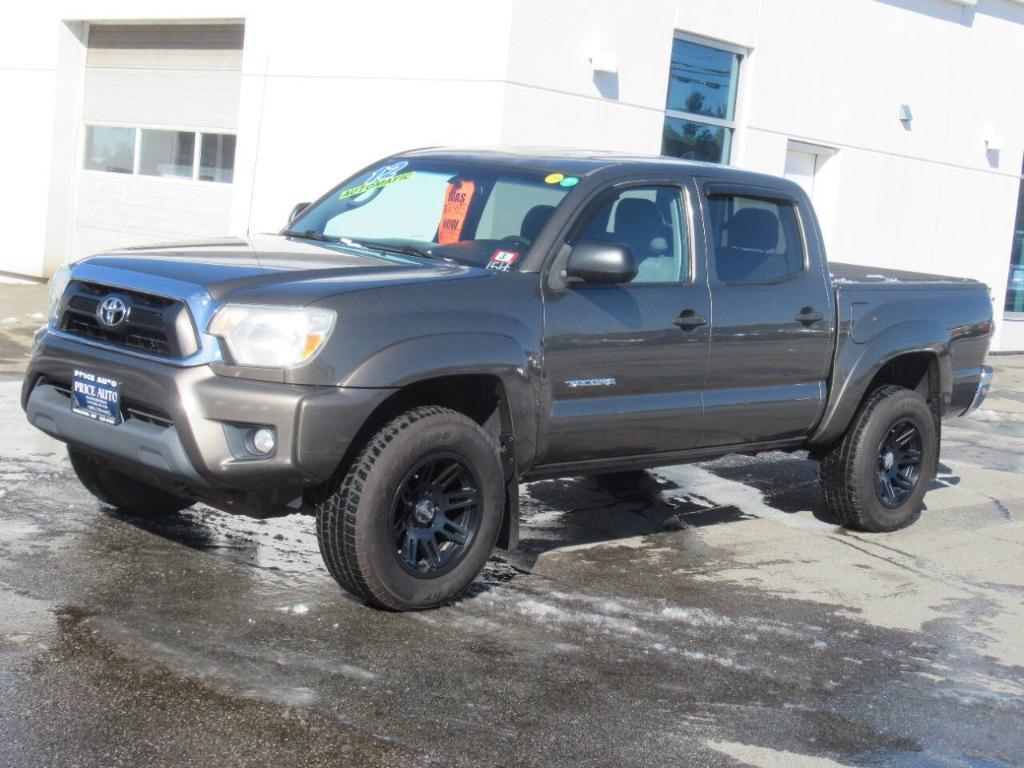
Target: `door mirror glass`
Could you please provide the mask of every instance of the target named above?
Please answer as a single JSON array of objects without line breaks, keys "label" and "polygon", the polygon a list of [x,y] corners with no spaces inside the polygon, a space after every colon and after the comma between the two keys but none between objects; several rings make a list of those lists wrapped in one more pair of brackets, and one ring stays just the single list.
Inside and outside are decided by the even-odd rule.
[{"label": "door mirror glass", "polygon": [[288,221],[290,224],[293,221],[309,207],[311,203],[309,202],[300,202],[294,206],[289,216]]},{"label": "door mirror glass", "polygon": [[581,240],[574,246],[567,265],[567,276],[571,279],[575,279],[590,283],[598,283],[613,284],[630,282],[637,275],[637,266],[631,249],[626,245],[605,241]]}]

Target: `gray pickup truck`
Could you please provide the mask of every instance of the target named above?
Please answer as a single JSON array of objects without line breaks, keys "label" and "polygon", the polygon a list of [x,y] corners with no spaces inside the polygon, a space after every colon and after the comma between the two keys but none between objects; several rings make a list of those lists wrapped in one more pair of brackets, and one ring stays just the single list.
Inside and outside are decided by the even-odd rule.
[{"label": "gray pickup truck", "polygon": [[984,363],[993,327],[989,291],[976,281],[827,264],[816,216],[806,195],[792,182],[730,168],[658,158],[589,153],[417,150],[387,158],[357,173],[312,204],[298,204],[286,229],[277,235],[127,249],[95,256],[63,269],[52,279],[48,325],[37,335],[21,398],[30,423],[68,445],[71,464],[85,487],[105,503],[147,514],[171,514],[196,502],[251,516],[314,514],[323,560],[341,586],[371,604],[397,610],[431,607],[452,599],[474,581],[494,547],[515,548],[518,537],[518,482],[534,477],[620,472],[738,453],[805,450],[820,463],[824,501],[837,522],[866,531],[893,531],[916,515],[937,468],[942,418],[963,416],[981,403],[992,375]]}]

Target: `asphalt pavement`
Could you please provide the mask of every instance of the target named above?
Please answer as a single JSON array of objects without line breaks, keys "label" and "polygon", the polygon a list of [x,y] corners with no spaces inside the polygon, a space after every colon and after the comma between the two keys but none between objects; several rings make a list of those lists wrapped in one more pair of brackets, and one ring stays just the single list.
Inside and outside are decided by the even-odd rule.
[{"label": "asphalt pavement", "polygon": [[524,484],[523,547],[514,555],[497,554],[469,593],[452,605],[429,612],[396,615],[364,607],[340,591],[321,565],[311,518],[296,516],[265,521],[235,517],[200,506],[170,517],[131,516],[99,504],[77,483],[61,445],[28,426],[18,404],[20,372],[45,296],[11,298],[13,287],[0,287],[0,766],[587,766],[872,766],[1001,768],[1024,765],[1024,357],[994,357],[995,389],[978,415],[945,426],[941,470],[919,519],[902,531],[880,535],[850,533],[828,521],[816,484],[816,466],[800,455],[775,453],[660,469],[625,481],[570,478]]}]

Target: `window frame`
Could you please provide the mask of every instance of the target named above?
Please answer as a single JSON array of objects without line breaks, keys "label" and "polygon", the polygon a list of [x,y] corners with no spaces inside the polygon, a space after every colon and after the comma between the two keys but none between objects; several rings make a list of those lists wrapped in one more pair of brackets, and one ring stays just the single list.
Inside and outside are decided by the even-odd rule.
[{"label": "window frame", "polygon": [[655,187],[671,188],[676,191],[681,207],[681,223],[685,224],[687,231],[686,241],[689,249],[686,270],[682,271],[678,280],[663,282],[618,283],[611,286],[598,286],[586,283],[568,283],[568,289],[578,289],[582,287],[624,287],[633,288],[656,287],[683,287],[695,285],[697,281],[696,263],[697,253],[695,207],[687,184],[675,179],[642,180],[632,179],[615,183],[596,192],[594,196],[583,204],[570,224],[563,239],[564,244],[571,246],[575,244],[592,217],[611,200],[632,189],[641,189]]},{"label": "window frame", "polygon": [[[179,183],[200,182],[204,184],[233,184],[234,165],[232,169],[232,181],[224,181],[199,178],[202,141],[204,135],[232,135],[236,137],[236,153],[238,132],[224,129],[169,126],[152,124],[86,120],[83,124],[78,171],[82,173],[109,175],[115,175],[122,178],[140,178],[150,180],[158,180],[162,183]],[[192,133],[195,137],[192,160],[192,172],[190,176],[166,176],[140,173],[142,136],[143,130]],[[134,130],[134,146],[133,163],[131,172],[120,173],[84,167],[88,143],[89,127],[114,128],[126,128]]]},{"label": "window frame", "polygon": [[[718,164],[731,166],[734,147],[739,129],[739,114],[741,106],[746,67],[750,53],[749,49],[721,41],[703,37],[675,29],[672,40],[680,40],[704,47],[729,53],[738,56],[734,101],[732,108],[733,118],[730,120],[668,108],[668,87],[666,87],[665,104],[661,128],[662,132],[662,145],[664,142],[664,132],[665,118],[672,118],[722,128],[728,131],[728,157],[719,160]],[[669,77],[671,80],[671,51],[670,49],[669,70]]]},{"label": "window frame", "polygon": [[[770,187],[716,182],[712,181],[701,185],[702,209],[706,226],[708,272],[709,278],[717,285],[727,287],[777,285],[801,278],[810,274],[810,252],[805,223],[800,201],[780,190]],[[718,274],[717,254],[718,248],[712,224],[710,206],[712,196],[745,197],[746,198],[791,206],[794,212],[803,256],[801,270],[780,277],[761,280],[722,280]]]},{"label": "window frame", "polygon": [[1021,211],[1024,211],[1024,165],[1022,165],[1021,173],[1019,177],[1019,185],[1017,209],[1014,214],[1014,218],[1011,228],[1011,246],[1010,261],[1007,267],[1007,286],[1003,301],[1003,317],[1010,320],[1019,321],[1024,320],[1024,310],[1019,310],[1007,309],[1006,305],[1010,290],[1010,275],[1012,274],[1014,266],[1013,259],[1014,255],[1013,248],[1016,238],[1016,234],[1018,230],[1017,226]]}]

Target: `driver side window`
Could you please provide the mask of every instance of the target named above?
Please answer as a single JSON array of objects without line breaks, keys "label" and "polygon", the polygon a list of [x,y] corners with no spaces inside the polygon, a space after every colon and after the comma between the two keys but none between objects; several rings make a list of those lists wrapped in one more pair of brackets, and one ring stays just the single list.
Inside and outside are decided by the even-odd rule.
[{"label": "driver side window", "polygon": [[618,193],[613,198],[598,206],[577,240],[593,240],[613,242],[628,246],[632,252],[638,268],[637,274],[630,284],[678,283],[687,279],[689,272],[689,239],[679,189],[667,186],[631,187]]}]

